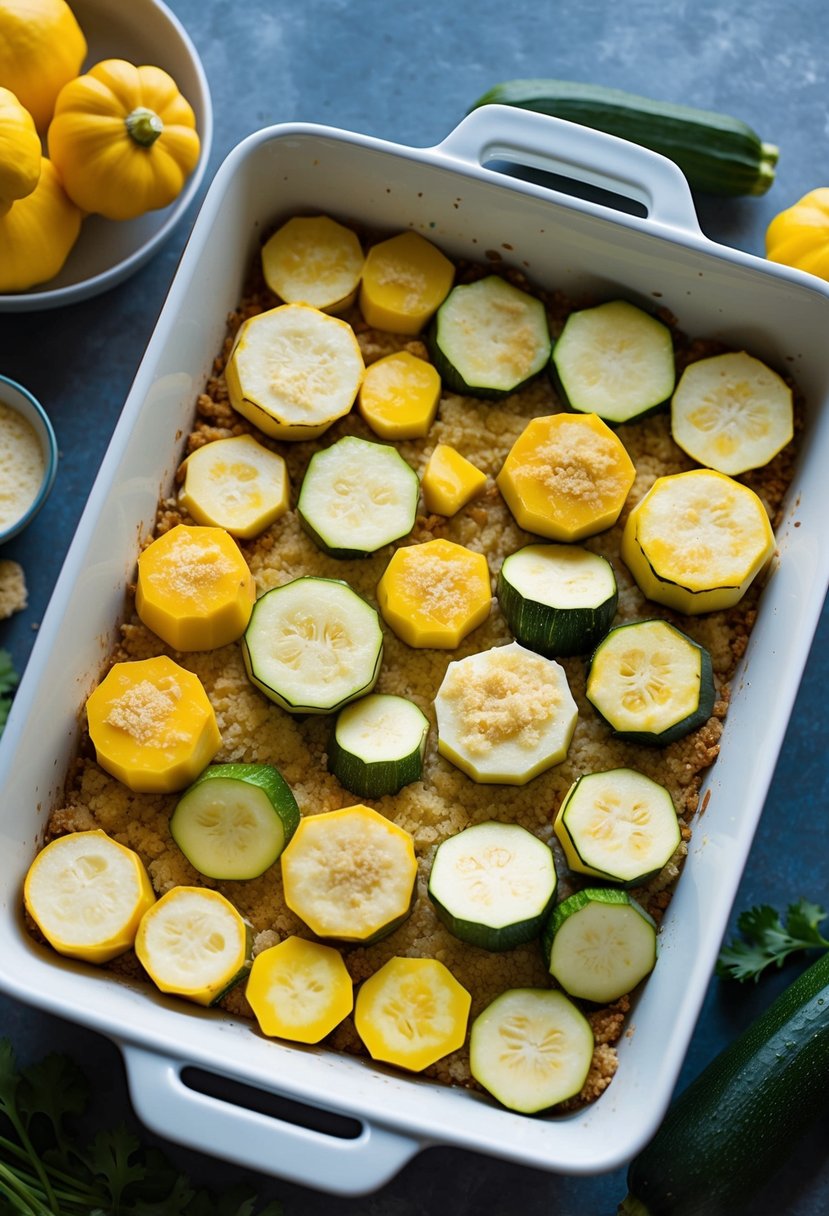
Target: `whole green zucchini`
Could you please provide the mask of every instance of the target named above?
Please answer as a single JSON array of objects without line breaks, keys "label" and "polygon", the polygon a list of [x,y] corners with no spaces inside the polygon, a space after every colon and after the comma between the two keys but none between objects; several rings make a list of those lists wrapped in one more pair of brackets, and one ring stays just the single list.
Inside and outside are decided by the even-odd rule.
[{"label": "whole green zucchini", "polygon": [[766,192],[774,180],[779,148],[763,141],[747,123],[730,116],[673,103],[656,101],[619,90],[595,85],[551,79],[520,79],[498,83],[475,102],[471,110],[487,104],[505,104],[554,116],[618,136],[667,156],[683,170],[692,188],[719,196],[760,195]]},{"label": "whole green zucchini", "polygon": [[734,1216],[748,1207],[752,1194],[773,1175],[797,1141],[798,1133],[825,1108],[829,1086],[829,952],[800,975],[733,1043],[726,1047],[676,1099],[653,1139],[630,1164],[627,1178],[629,1193],[619,1208],[619,1216]]}]

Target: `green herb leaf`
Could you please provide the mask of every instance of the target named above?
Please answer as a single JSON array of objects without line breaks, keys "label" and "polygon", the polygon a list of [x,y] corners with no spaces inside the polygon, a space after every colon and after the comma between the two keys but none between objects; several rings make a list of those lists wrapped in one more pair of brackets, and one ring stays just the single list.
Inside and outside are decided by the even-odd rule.
[{"label": "green herb leaf", "polygon": [[757,980],[770,965],[781,967],[787,958],[795,952],[810,949],[829,949],[829,941],[820,934],[819,927],[828,914],[821,906],[801,899],[788,907],[784,923],[777,911],[768,905],[760,905],[742,913],[738,919],[739,937],[724,945],[720,952],[715,974],[743,982],[749,979]]},{"label": "green herb leaf", "polygon": [[19,678],[14,666],[11,656],[5,649],[0,649],[0,734],[5,725],[11,705],[12,695],[18,683]]},{"label": "green herb leaf", "polygon": [[187,1176],[179,1172],[157,1148],[145,1145],[125,1127],[100,1131],[88,1147],[74,1141],[68,1118],[84,1113],[88,1095],[86,1077],[70,1058],[54,1054],[21,1072],[9,1040],[0,1039],[0,1213],[10,1216],[282,1216],[281,1204],[272,1201],[257,1213],[257,1196],[245,1188],[235,1188],[217,1197],[205,1191],[196,1191]]}]

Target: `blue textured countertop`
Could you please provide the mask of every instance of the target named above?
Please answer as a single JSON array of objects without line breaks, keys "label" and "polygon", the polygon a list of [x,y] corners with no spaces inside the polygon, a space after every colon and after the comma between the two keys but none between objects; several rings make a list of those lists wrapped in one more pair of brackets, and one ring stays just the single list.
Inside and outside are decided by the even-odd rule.
[{"label": "blue textured countertop", "polygon": [[[416,146],[434,145],[447,135],[473,100],[498,80],[546,75],[599,83],[741,116],[782,149],[776,184],[764,198],[727,200],[697,196],[698,217],[706,235],[725,244],[762,255],[764,230],[772,215],[815,186],[829,183],[825,73],[829,43],[823,0],[758,0],[740,10],[708,0],[629,0],[623,7],[605,0],[504,5],[501,0],[461,0],[453,6],[433,0],[406,6],[383,0],[250,0],[234,7],[214,0],[169,0],[202,54],[213,96],[216,130],[208,181],[227,152],[245,135],[272,122],[303,120],[326,123]],[[62,457],[55,491],[33,526],[0,551],[23,564],[29,585],[29,608],[0,625],[0,646],[9,648],[22,670],[96,471],[142,355],[195,215],[194,209],[163,251],[131,280],[105,295],[63,310],[0,316],[0,371],[28,386],[48,408],[58,436]],[[265,1177],[252,1177],[261,1194],[283,1198],[287,1216],[471,1216],[482,1211],[497,1216],[609,1216],[625,1192],[624,1171],[597,1178],[559,1177],[451,1148],[428,1149],[377,1195],[355,1200],[334,1198]],[[829,873],[824,827],[829,800],[827,687],[829,683],[829,618],[825,610],[734,909],[765,902],[781,907],[802,895],[827,905]],[[130,1113],[120,1056],[107,1040],[0,997],[0,1035],[9,1035],[22,1059],[34,1059],[55,1047],[72,1052],[96,1078],[96,1105],[114,1122]],[[750,1207],[753,1216],[825,1216],[829,1209],[828,1113],[822,1115],[779,1174]],[[712,981],[679,1083],[682,1088],[801,968],[797,965],[744,989]],[[171,1147],[170,1153],[198,1181],[219,1186],[239,1179],[241,1171]]]}]

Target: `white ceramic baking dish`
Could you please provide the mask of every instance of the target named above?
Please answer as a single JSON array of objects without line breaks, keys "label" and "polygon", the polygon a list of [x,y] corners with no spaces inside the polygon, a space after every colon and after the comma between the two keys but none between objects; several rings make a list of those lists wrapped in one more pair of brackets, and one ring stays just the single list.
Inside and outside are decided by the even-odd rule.
[{"label": "white ceramic baking dish", "polygon": [[[472,113],[439,147],[418,151],[327,128],[298,124],[273,127],[249,137],[230,154],[211,186],[133,386],[43,623],[0,747],[0,985],[13,996],[103,1032],[122,1045],[136,1111],[148,1125],[175,1141],[331,1192],[358,1193],[377,1188],[427,1143],[462,1146],[552,1171],[589,1174],[617,1167],[650,1137],[664,1113],[696,1020],[809,650],[829,575],[829,403],[829,290],[817,280],[713,244],[699,231],[687,183],[673,164],[632,145],[538,115],[492,106]],[[810,405],[804,449],[779,535],[780,562],[763,593],[761,611],[734,692],[720,757],[706,782],[710,797],[662,931],[660,959],[631,1016],[632,1032],[621,1041],[619,1071],[605,1095],[589,1108],[565,1118],[527,1118],[507,1112],[484,1098],[381,1070],[363,1061],[263,1040],[249,1024],[165,998],[42,950],[23,931],[20,886],[76,742],[81,707],[115,634],[140,539],[150,529],[159,493],[168,488],[195,405],[262,230],[277,219],[300,211],[327,211],[391,232],[412,226],[455,255],[499,258],[525,268],[533,280],[579,295],[586,289],[669,305],[686,331],[745,346],[795,375]],[[279,1117],[191,1084],[194,1069],[349,1118],[348,1128],[308,1126],[283,1112]],[[638,200],[647,214],[643,219],[503,174],[494,161],[554,172]]]}]

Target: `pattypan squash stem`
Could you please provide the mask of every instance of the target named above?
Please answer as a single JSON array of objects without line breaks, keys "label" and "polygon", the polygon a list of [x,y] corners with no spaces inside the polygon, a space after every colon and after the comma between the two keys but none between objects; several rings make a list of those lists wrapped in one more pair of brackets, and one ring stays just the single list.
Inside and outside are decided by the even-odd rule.
[{"label": "pattypan squash stem", "polygon": [[137,107],[126,117],[125,122],[128,133],[133,140],[142,147],[150,147],[162,132],[164,124],[159,116],[153,111],[145,107]]}]

